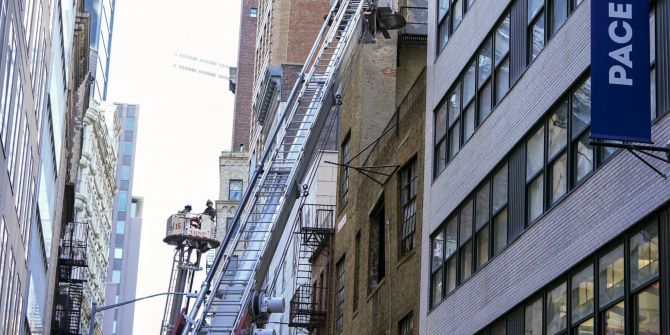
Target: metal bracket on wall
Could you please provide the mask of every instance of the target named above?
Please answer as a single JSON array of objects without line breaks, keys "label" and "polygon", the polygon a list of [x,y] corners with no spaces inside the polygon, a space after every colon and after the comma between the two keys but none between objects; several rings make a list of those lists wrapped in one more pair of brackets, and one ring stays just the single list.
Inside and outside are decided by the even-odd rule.
[{"label": "metal bracket on wall", "polygon": [[[353,169],[357,171],[375,182],[381,186],[384,186],[388,180],[399,167],[399,165],[391,165],[369,166],[353,166],[349,164],[343,164],[327,161],[323,162],[329,164]],[[383,176],[381,181],[379,180],[372,175],[376,175]],[[392,169],[390,173],[383,172],[382,173],[383,169]]]},{"label": "metal bracket on wall", "polygon": [[[670,164],[670,145],[663,147],[659,146],[631,144],[626,142],[620,143],[605,142],[600,140],[591,140],[589,144],[593,146],[608,147],[625,149],[662,177],[668,179],[667,175],[666,175],[648,161],[644,159],[643,155],[651,157],[666,163]],[[665,157],[659,156],[658,152],[665,154]]]}]

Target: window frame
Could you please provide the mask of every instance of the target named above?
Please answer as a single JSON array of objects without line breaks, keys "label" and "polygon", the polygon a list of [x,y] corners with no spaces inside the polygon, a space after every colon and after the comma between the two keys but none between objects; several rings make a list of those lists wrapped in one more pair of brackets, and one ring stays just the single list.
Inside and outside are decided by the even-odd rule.
[{"label": "window frame", "polygon": [[338,184],[339,192],[338,197],[338,201],[341,211],[348,204],[349,182],[350,173],[349,172],[348,161],[351,160],[350,155],[351,146],[350,142],[351,138],[351,131],[349,131],[343,140],[340,146],[341,151],[340,160],[340,176],[341,180]]},{"label": "window frame", "polygon": [[[416,244],[414,240],[416,233],[416,226],[418,218],[417,201],[417,196],[419,192],[419,184],[417,171],[418,167],[416,156],[408,161],[401,169],[399,174],[400,178],[399,189],[399,205],[402,222],[399,228],[400,237],[399,241],[400,257],[406,256],[415,248]],[[406,211],[413,206],[413,214],[408,218],[406,218]],[[406,233],[406,227],[411,221],[411,232]],[[414,182],[414,187],[411,186]],[[414,190],[412,195],[412,189]]]}]

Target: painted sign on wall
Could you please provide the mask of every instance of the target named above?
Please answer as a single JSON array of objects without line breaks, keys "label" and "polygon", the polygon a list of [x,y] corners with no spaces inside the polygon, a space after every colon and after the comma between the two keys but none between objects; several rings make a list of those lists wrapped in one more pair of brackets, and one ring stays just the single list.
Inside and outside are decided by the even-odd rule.
[{"label": "painted sign on wall", "polygon": [[649,2],[645,0],[591,0],[591,47],[592,123],[591,137],[595,139],[643,142],[651,142],[650,98],[649,39]]}]

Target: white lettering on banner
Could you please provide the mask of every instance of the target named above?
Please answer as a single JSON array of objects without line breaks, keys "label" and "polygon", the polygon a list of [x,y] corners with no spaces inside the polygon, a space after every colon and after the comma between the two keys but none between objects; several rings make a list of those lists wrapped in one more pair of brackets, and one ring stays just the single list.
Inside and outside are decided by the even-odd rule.
[{"label": "white lettering on banner", "polygon": [[[617,44],[624,44],[629,43],[633,35],[633,30],[629,23],[623,20],[628,20],[632,19],[632,4],[624,4],[609,3],[608,12],[610,18],[621,19],[612,21],[608,28],[609,38]],[[633,51],[632,44],[629,44],[608,53],[610,57],[622,65],[614,65],[609,68],[609,84],[631,86],[633,86],[633,80],[627,77],[627,68],[632,69],[633,65],[630,56]],[[623,28],[624,35],[617,34]]]}]

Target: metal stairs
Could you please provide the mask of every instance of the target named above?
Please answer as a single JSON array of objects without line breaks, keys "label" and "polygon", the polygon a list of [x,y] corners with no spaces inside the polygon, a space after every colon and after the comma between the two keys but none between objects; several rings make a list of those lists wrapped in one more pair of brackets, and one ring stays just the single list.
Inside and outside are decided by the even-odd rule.
[{"label": "metal stairs", "polygon": [[250,179],[250,183],[231,226],[233,231],[239,226],[236,234],[227,233],[221,247],[217,251],[212,268],[201,288],[199,295],[188,314],[182,334],[233,334],[237,329],[243,314],[253,294],[259,263],[266,249],[276,247],[268,242],[276,229],[280,235],[285,223],[287,214],[295,201],[296,181],[307,167],[326,115],[335,96],[334,90],[341,64],[349,57],[360,36],[363,0],[340,0],[331,9],[289,97],[286,109],[273,132],[268,138],[263,157]]}]

